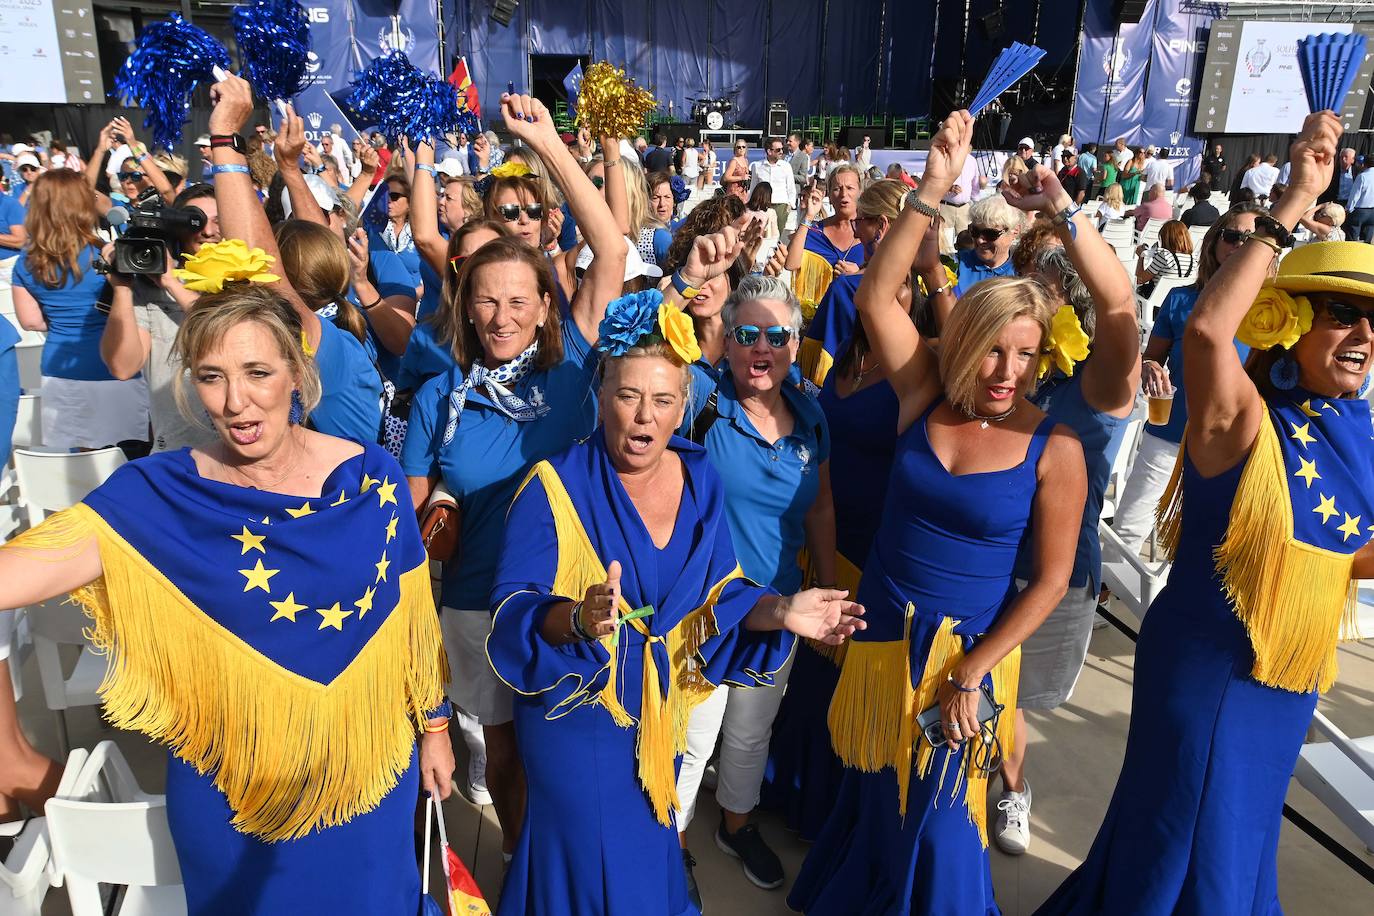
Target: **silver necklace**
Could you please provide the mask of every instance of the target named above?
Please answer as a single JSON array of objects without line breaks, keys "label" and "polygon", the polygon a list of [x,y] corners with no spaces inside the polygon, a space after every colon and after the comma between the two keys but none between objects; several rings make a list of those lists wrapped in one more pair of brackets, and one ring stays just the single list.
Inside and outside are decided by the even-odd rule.
[{"label": "silver necklace", "polygon": [[981,421],[980,425],[980,429],[987,429],[990,423],[995,423],[1000,422],[1010,417],[1017,410],[1017,404],[1014,402],[1012,406],[1006,411],[1000,414],[983,416],[972,410],[959,406],[955,408],[964,416],[969,419]]}]

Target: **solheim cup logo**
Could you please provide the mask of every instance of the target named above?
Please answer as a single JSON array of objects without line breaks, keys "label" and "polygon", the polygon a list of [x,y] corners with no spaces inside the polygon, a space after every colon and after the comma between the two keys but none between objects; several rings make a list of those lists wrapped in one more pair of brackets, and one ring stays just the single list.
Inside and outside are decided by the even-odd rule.
[{"label": "solheim cup logo", "polygon": [[[379,30],[378,39],[381,52],[384,54],[392,50],[399,50],[408,55],[414,50],[416,41],[414,31],[408,28],[394,33],[390,27]],[[399,39],[400,45],[396,43]]]},{"label": "solheim cup logo", "polygon": [[1102,67],[1110,82],[1115,82],[1119,80],[1122,74],[1129,67],[1131,59],[1129,51],[1118,44],[1104,55],[1102,62]]},{"label": "solheim cup logo", "polygon": [[1272,60],[1272,54],[1264,47],[1265,39],[1257,39],[1256,47],[1246,54],[1245,63],[1248,74],[1252,77],[1260,76]]},{"label": "solheim cup logo", "polygon": [[321,68],[322,64],[317,54],[313,51],[309,51],[307,55],[305,68],[307,73],[317,73]]},{"label": "solheim cup logo", "polygon": [[1185,77],[1177,81],[1175,88],[1177,97],[1186,97],[1190,94],[1191,88],[1191,80]]},{"label": "solheim cup logo", "polygon": [[312,112],[307,115],[307,120],[313,130],[317,130],[321,127],[322,121],[322,114],[318,112]]}]

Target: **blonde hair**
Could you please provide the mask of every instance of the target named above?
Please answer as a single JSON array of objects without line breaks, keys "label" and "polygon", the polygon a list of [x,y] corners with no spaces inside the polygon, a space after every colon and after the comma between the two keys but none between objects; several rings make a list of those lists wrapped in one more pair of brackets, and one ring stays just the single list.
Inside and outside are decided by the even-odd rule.
[{"label": "blonde hair", "polygon": [[892,179],[882,179],[872,183],[862,192],[857,201],[857,216],[861,218],[873,218],[884,217],[890,220],[895,220],[901,212],[909,187],[901,181]]},{"label": "blonde hair", "polygon": [[826,190],[827,196],[831,191],[836,179],[839,175],[848,173],[854,175],[861,189],[864,181],[864,176],[858,167],[847,161],[843,161],[831,167],[827,175],[826,182]]},{"label": "blonde hair", "polygon": [[481,195],[476,191],[474,180],[468,176],[459,176],[447,180],[444,187],[445,194],[452,185],[457,184],[460,188],[460,198],[465,217],[465,223],[473,220],[482,218],[483,210],[483,201]]},{"label": "blonde hair", "polygon": [[559,207],[564,201],[563,196],[548,174],[548,169],[541,156],[529,146],[519,146],[509,152],[506,157],[505,162],[515,161],[525,164],[530,170],[530,177],[536,179],[540,186],[546,207]]},{"label": "blonde hair", "polygon": [[365,317],[347,298],[351,277],[351,262],[343,242],[335,232],[324,225],[297,219],[288,219],[276,225],[274,233],[280,252],[282,269],[291,285],[314,312],[331,302],[338,307],[339,324],[362,343],[367,341],[367,326]]},{"label": "blonde hair", "polygon": [[1119,212],[1125,206],[1123,189],[1119,183],[1113,183],[1104,189],[1102,198],[1103,202]]},{"label": "blonde hair", "polygon": [[175,175],[184,181],[188,178],[188,162],[183,156],[164,152],[154,156],[153,160],[160,170],[171,175]]},{"label": "blonde hair", "polygon": [[663,224],[653,217],[649,207],[648,187],[647,178],[643,170],[635,163],[622,159],[620,168],[626,192],[630,237],[635,238],[644,228],[664,228]]},{"label": "blonde hair", "polygon": [[1003,166],[1002,175],[1002,180],[1006,181],[1015,176],[1027,173],[1029,169],[1022,158],[1016,154],[1008,157]]},{"label": "blonde hair", "polygon": [[[323,391],[315,363],[306,357],[302,349],[303,331],[298,315],[291,304],[268,286],[241,282],[219,293],[202,295],[194,309],[187,313],[173,343],[173,354],[180,364],[182,380],[205,355],[219,346],[231,329],[246,322],[254,322],[267,331],[292,375],[297,379],[302,404],[306,415],[319,403]],[[190,405],[184,382],[180,380],[174,387],[174,398],[182,415],[193,422],[202,422]]]},{"label": "blonde hair", "polygon": [[1320,205],[1317,209],[1317,215],[1326,215],[1333,227],[1338,227],[1342,226],[1346,219],[1346,209],[1336,202],[1330,202]]},{"label": "blonde hair", "polygon": [[1023,212],[1012,206],[1001,194],[984,198],[974,202],[969,209],[969,219],[971,224],[984,227],[1004,229],[1013,232],[1018,232],[1022,229],[1025,219]]},{"label": "blonde hair", "polygon": [[1000,277],[982,281],[957,300],[943,330],[939,355],[939,370],[946,397],[954,407],[966,412],[972,410],[981,364],[1006,326],[1020,317],[1031,317],[1041,328],[1041,349],[1047,342],[1055,309],[1051,296],[1038,280],[1021,277]]},{"label": "blonde hair", "polygon": [[606,356],[601,359],[599,367],[601,380],[604,383],[612,368],[617,367],[629,359],[655,357],[664,359],[680,369],[682,374],[682,394],[685,402],[690,402],[692,375],[689,364],[685,363],[666,341],[659,339],[652,342],[637,344],[618,356]]}]

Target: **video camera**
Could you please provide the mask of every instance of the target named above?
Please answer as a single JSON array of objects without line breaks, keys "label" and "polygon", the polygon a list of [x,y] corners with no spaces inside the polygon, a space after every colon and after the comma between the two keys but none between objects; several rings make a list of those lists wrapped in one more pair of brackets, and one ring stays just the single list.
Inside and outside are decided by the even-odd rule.
[{"label": "video camera", "polygon": [[130,205],[123,235],[114,241],[113,264],[104,264],[106,271],[126,275],[160,276],[167,270],[168,255],[178,253],[184,238],[204,228],[207,218],[200,208],[193,206],[179,208],[165,205],[157,192],[151,189]]}]

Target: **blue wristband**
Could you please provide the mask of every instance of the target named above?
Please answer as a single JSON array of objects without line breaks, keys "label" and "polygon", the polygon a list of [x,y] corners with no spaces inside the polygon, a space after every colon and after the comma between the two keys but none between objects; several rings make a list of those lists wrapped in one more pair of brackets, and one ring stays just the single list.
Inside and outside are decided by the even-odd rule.
[{"label": "blue wristband", "polygon": [[208,172],[213,175],[228,173],[251,174],[249,166],[240,164],[213,164]]},{"label": "blue wristband", "polygon": [[426,164],[417,164],[415,167],[416,171],[421,171],[426,172],[433,176],[437,177],[437,170],[434,165]]}]

